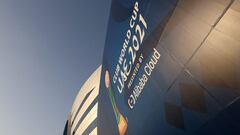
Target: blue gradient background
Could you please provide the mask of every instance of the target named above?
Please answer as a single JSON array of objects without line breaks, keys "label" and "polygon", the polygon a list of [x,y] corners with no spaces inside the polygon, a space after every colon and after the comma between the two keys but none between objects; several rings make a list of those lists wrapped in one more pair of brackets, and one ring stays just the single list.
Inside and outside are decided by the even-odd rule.
[{"label": "blue gradient background", "polygon": [[75,97],[83,83],[100,64],[102,60],[103,48],[106,34],[110,5],[110,0],[98,1],[100,0],[1,0],[0,3],[0,121],[0,135],[58,135],[62,134],[67,115],[70,110]]}]

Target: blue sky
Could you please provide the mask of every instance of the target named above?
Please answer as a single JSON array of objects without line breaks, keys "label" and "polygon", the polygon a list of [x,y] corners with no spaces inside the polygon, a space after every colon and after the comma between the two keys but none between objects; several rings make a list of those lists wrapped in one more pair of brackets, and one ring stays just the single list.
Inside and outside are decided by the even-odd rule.
[{"label": "blue sky", "polygon": [[57,135],[62,134],[67,115],[70,110],[75,97],[82,84],[101,63],[110,7],[110,0],[106,0],[102,1],[98,0],[1,0],[0,3],[0,120],[0,135]]}]

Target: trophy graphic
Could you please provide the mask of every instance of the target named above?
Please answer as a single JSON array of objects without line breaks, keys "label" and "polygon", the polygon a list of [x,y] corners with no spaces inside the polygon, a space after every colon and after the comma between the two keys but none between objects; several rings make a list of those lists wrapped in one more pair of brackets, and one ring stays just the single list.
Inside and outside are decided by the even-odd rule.
[{"label": "trophy graphic", "polygon": [[127,123],[124,117],[119,111],[116,104],[114,96],[112,90],[111,86],[110,77],[108,70],[106,70],[105,75],[105,85],[108,91],[108,94],[113,108],[115,116],[117,121],[119,133],[120,135],[124,135],[127,129]]}]

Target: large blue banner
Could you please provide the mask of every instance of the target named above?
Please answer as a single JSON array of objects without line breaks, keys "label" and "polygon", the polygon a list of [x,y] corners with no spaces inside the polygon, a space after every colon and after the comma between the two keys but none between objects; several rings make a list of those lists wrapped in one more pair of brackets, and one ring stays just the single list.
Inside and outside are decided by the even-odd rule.
[{"label": "large blue banner", "polygon": [[[104,120],[100,123],[104,126],[108,127],[109,131],[99,131],[103,134],[140,134],[151,131],[157,133],[157,126],[161,124],[157,117],[151,116],[155,111],[155,109],[160,109],[160,102],[154,102],[159,98],[161,92],[158,88],[157,81],[154,81],[154,74],[162,54],[160,52],[156,47],[164,28],[172,14],[177,4],[177,0],[144,0],[146,1],[113,0],[109,22],[106,43],[104,52],[102,76],[101,90],[106,90],[100,96],[104,97],[102,102],[106,102],[109,98],[112,105],[107,105],[101,104],[105,107],[100,107],[105,114],[108,119],[113,119],[117,122],[112,122],[106,123],[110,120]],[[148,123],[151,121],[152,128]],[[152,96],[144,96],[149,94]],[[116,123],[115,127],[113,123]]]}]

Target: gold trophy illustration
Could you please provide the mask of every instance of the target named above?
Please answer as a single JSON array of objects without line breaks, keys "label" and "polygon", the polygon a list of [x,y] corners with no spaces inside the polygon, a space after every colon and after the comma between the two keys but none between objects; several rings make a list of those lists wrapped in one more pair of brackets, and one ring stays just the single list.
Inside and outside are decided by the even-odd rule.
[{"label": "gold trophy illustration", "polygon": [[119,111],[116,104],[114,96],[112,90],[111,86],[110,77],[108,70],[106,70],[105,75],[105,85],[108,91],[109,96],[114,112],[117,122],[118,126],[119,134],[121,135],[125,135],[125,133],[127,129],[127,123],[124,117]]}]

